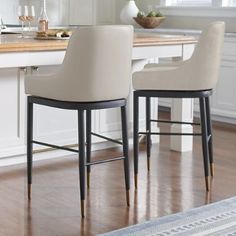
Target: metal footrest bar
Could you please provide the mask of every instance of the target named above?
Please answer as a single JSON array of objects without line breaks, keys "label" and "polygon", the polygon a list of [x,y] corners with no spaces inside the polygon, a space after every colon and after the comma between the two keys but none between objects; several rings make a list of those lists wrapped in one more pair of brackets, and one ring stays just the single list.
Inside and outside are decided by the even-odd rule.
[{"label": "metal footrest bar", "polygon": [[121,142],[117,140],[112,139],[102,135],[95,133],[91,132],[91,134],[98,137],[106,140],[111,142],[116,143],[120,145],[123,145],[122,142]]},{"label": "metal footrest bar", "polygon": [[113,158],[105,160],[97,161],[90,162],[85,164],[87,166],[95,165],[100,164],[107,163],[115,161],[123,160],[125,157],[122,156],[122,157]]},{"label": "metal footrest bar", "polygon": [[146,135],[148,134],[153,135],[173,135],[177,136],[177,135],[192,136],[200,136],[203,134],[199,133],[176,133],[160,132],[140,132],[137,134]]},{"label": "metal footrest bar", "polygon": [[163,123],[178,124],[185,124],[196,125],[200,125],[200,123],[190,122],[185,122],[177,121],[163,120],[155,120],[151,119],[150,121],[152,122]]},{"label": "metal footrest bar", "polygon": [[65,146],[60,146],[46,143],[37,141],[35,141],[33,139],[32,143],[44,146],[47,146],[55,149],[59,149],[72,152],[79,153],[79,150],[72,149]]},{"label": "metal footrest bar", "polygon": [[212,136],[211,133],[209,136],[208,134],[207,141],[209,142]]}]

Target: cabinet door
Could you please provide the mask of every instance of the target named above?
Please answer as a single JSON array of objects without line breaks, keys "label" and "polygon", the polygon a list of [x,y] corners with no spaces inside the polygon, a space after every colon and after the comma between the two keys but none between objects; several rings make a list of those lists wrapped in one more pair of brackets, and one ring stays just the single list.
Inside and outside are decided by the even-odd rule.
[{"label": "cabinet door", "polygon": [[4,157],[19,154],[23,154],[25,151],[25,147],[24,143],[25,139],[25,106],[24,83],[24,72],[15,68],[9,69],[1,69],[0,72],[0,157]]},{"label": "cabinet door", "polygon": [[120,108],[115,108],[113,109],[108,109],[97,111],[98,115],[97,115],[99,123],[96,125],[98,133],[103,135],[108,136],[112,138],[117,139],[121,137],[121,117]]},{"label": "cabinet door", "polygon": [[95,8],[96,8],[94,0],[70,0],[69,3],[69,24],[72,25],[90,25],[95,24],[96,13]]},{"label": "cabinet door", "polygon": [[224,47],[221,65],[220,72],[219,80],[216,88],[213,95],[212,105],[212,113],[224,118],[235,119],[236,117],[236,82],[235,78],[236,70],[236,42],[232,43],[225,42]]}]

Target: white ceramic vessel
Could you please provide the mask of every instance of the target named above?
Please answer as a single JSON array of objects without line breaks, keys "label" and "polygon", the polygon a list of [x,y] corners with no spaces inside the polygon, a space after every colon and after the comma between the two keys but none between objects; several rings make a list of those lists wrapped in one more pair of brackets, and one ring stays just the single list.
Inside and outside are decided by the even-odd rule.
[{"label": "white ceramic vessel", "polygon": [[139,10],[137,6],[136,5],[135,0],[128,0],[124,7],[122,9],[120,15],[120,19],[123,24],[137,25],[133,18],[134,17],[136,17],[138,12],[139,12]]}]

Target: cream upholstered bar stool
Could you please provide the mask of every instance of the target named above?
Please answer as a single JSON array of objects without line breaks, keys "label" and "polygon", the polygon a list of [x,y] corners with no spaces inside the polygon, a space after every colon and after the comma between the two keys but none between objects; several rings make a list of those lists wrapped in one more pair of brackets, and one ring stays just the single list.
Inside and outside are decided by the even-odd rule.
[{"label": "cream upholstered bar stool", "polygon": [[[137,189],[138,173],[138,154],[139,150],[138,143],[138,138],[139,134],[147,134],[147,158],[149,164],[150,154],[150,139],[151,135],[202,135],[202,144],[205,176],[206,190],[209,191],[209,161],[211,174],[213,177],[214,171],[212,144],[212,134],[209,97],[212,95],[212,90],[216,85],[218,78],[221,56],[225,26],[224,22],[215,22],[210,24],[203,30],[193,54],[190,59],[182,62],[161,65],[155,64],[149,65],[141,71],[133,74],[134,101],[133,99],[134,107],[134,161],[135,183]],[[198,98],[200,107],[201,129],[201,133],[165,133],[161,132],[157,133],[152,132],[150,122],[183,123],[179,121],[152,120],[150,116],[150,99],[153,97],[184,98]],[[146,132],[139,132],[139,98],[143,96],[146,100]],[[184,124],[191,124],[196,125],[196,123],[192,123],[184,122]]]},{"label": "cream upholstered bar stool", "polygon": [[[126,192],[127,203],[129,206],[129,193],[130,185],[129,172],[128,145],[126,107],[127,98],[130,90],[131,78],[132,49],[133,41],[133,26],[95,26],[91,27],[80,28],[74,31],[69,42],[65,57],[63,63],[57,73],[45,76],[37,75],[27,76],[25,79],[25,91],[28,96],[27,105],[27,165],[28,187],[28,198],[31,199],[32,169],[32,159],[33,143],[70,151],[78,152],[79,160],[80,191],[81,199],[81,213],[84,218],[85,191],[85,167],[89,176],[91,165],[120,160],[124,160],[124,165]],[[78,129],[79,151],[65,147],[41,142],[33,139],[33,104],[63,109],[78,110]],[[98,135],[91,132],[91,114],[92,110],[112,108],[121,108],[122,132],[122,142],[118,142],[123,145],[123,156],[102,161],[91,161],[90,155],[91,151],[91,135]],[[84,116],[86,110],[86,129],[87,155],[85,158],[85,127]],[[99,136],[117,143],[118,141],[100,135]]]}]

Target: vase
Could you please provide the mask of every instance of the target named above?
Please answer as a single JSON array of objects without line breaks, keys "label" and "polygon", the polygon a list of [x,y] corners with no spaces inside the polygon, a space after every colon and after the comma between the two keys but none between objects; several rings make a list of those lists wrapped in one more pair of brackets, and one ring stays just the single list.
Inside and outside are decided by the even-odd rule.
[{"label": "vase", "polygon": [[136,5],[135,0],[128,0],[124,7],[122,9],[120,15],[120,19],[123,24],[136,25],[137,25],[133,18],[134,17],[136,17],[139,11],[138,7]]}]

